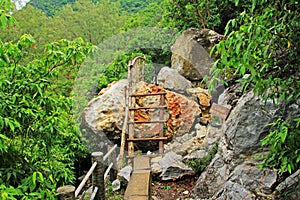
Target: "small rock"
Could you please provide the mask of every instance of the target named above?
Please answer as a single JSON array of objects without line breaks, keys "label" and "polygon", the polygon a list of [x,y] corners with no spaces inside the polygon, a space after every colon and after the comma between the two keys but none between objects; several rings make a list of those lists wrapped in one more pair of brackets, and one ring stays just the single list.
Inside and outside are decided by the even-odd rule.
[{"label": "small rock", "polygon": [[207,133],[207,127],[205,126],[199,125],[201,124],[196,124],[195,129],[196,129],[197,137],[201,139],[201,138],[205,138],[205,137]]},{"label": "small rock", "polygon": [[193,170],[182,162],[182,156],[179,155],[173,152],[168,152],[159,162],[162,169],[162,172],[160,176],[161,176],[162,180],[175,180],[184,176],[188,175],[192,175],[194,174]]},{"label": "small rock", "polygon": [[159,200],[156,196],[152,196],[152,200]]},{"label": "small rock", "polygon": [[132,167],[130,166],[125,166],[125,167],[121,169],[118,175],[122,177],[128,181],[130,180],[130,176],[132,171]]},{"label": "small rock", "polygon": [[117,179],[112,182],[113,191],[116,191],[120,189],[121,188],[121,184],[119,179]]},{"label": "small rock", "polygon": [[187,191],[186,189],[183,193],[184,195],[188,195],[189,193],[188,189]]}]

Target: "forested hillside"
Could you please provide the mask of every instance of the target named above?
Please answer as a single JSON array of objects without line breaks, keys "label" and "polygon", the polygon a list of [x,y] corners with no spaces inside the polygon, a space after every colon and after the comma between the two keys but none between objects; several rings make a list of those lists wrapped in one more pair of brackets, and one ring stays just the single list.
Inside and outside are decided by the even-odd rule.
[{"label": "forested hillside", "polygon": [[[45,12],[47,16],[52,16],[65,5],[68,4],[72,4],[76,1],[74,0],[50,0],[52,1],[46,0],[31,0],[29,4]],[[121,10],[130,13],[135,13],[147,7],[150,3],[155,2],[157,2],[157,0],[110,0],[110,2],[119,2],[121,7]],[[101,3],[101,0],[90,0],[91,2],[96,3]]]},{"label": "forested hillside", "polygon": [[[127,64],[135,55],[146,56],[149,67],[153,67],[152,63],[159,63],[165,66],[170,64],[171,53],[169,48],[176,38],[176,33],[180,33],[190,27],[211,29],[225,35],[227,39],[215,46],[211,53],[217,59],[212,69],[211,82],[207,85],[212,91],[220,81],[226,85],[235,81],[242,83],[244,90],[252,89],[266,100],[270,99],[279,102],[293,102],[299,100],[300,88],[299,70],[300,44],[299,1],[275,0],[213,0],[209,1],[187,0],[110,0],[93,1],[89,0],[39,1],[34,0],[18,12],[9,0],[0,0],[0,161],[0,199],[56,199],[56,187],[75,182],[75,163],[89,154],[80,137],[81,133],[80,127],[73,115],[73,85],[81,64],[104,44],[115,40],[114,36],[134,36],[135,30],[140,30],[149,47],[154,39],[164,41],[165,49],[142,48],[139,39],[129,38],[127,42],[134,47],[128,52],[122,49],[109,58],[110,62],[104,64],[93,61],[90,65],[100,70],[100,74],[88,69],[91,78],[97,78],[97,84],[88,90],[92,96],[111,82],[126,77]],[[277,119],[272,125],[272,132],[264,139],[263,144],[272,147],[269,155],[264,156],[264,167],[278,168],[281,174],[290,174],[300,168],[300,148],[299,135],[300,117],[291,119],[287,118]],[[159,34],[159,30],[170,30],[171,39]],[[80,94],[85,98],[88,94]]]}]

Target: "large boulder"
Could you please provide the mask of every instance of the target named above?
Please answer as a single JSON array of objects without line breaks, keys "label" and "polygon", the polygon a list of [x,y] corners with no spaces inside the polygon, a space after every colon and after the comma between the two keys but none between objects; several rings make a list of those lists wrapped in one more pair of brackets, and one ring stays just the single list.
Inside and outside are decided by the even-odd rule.
[{"label": "large boulder", "polygon": [[[265,102],[251,91],[242,96],[237,102],[235,107],[231,112],[228,118],[219,129],[217,127],[209,128],[209,132],[214,130],[218,133],[216,138],[220,137],[219,148],[218,153],[206,169],[201,175],[195,185],[192,196],[199,199],[238,199],[242,198],[251,199],[255,199],[261,192],[266,195],[271,193],[277,180],[277,171],[269,169],[258,169],[259,162],[254,159],[259,155],[258,151],[262,152],[260,140],[265,136],[268,131],[265,126],[274,119],[279,108],[269,101]],[[226,105],[229,102],[222,102]],[[214,139],[212,142],[216,142]]]},{"label": "large boulder", "polygon": [[[90,130],[89,135],[93,135],[99,137],[97,140],[103,141],[108,138],[110,142],[119,140],[125,114],[125,88],[128,84],[128,80],[120,80],[98,94],[99,96],[90,101],[88,105],[83,112],[82,119],[84,128]],[[143,94],[148,94],[160,92],[166,92],[165,101],[167,108],[164,112],[164,120],[166,120],[166,126],[165,135],[171,140],[173,136],[177,134],[188,133],[195,123],[195,121],[202,112],[197,103],[185,96],[177,93],[166,90],[164,88],[154,85],[149,85],[144,82],[139,82],[136,86],[136,93]],[[152,137],[157,134],[158,134],[161,127],[157,124],[153,123],[148,123],[142,124],[135,125],[135,137]],[[135,121],[148,121],[159,120],[160,118],[159,110],[155,109],[150,110],[139,110],[135,112],[133,117]],[[134,104],[139,107],[159,105],[159,95],[154,96],[136,97]],[[92,137],[88,140],[94,140]],[[149,141],[148,144],[153,145]],[[148,149],[153,151],[153,148]]]},{"label": "large boulder", "polygon": [[[119,81],[112,84],[103,92],[97,97],[91,100],[83,111],[82,116],[82,127],[89,130],[89,135],[85,135],[86,138],[89,139],[90,135],[94,135],[100,138],[102,141],[108,138],[113,139],[115,135],[110,135],[105,133],[114,133],[117,135],[120,133],[123,122],[124,117],[125,105],[125,88],[128,84],[128,81],[124,79]],[[90,140],[94,140],[92,137]]]},{"label": "large boulder", "polygon": [[171,48],[172,53],[171,64],[172,68],[178,71],[182,75],[186,78],[191,81],[198,81],[202,80],[204,76],[209,75],[209,72],[214,61],[210,56],[209,53],[213,45],[223,38],[220,34],[208,29],[200,29],[190,28],[182,33],[182,34],[176,41]]},{"label": "large boulder", "polygon": [[185,94],[187,89],[192,87],[192,86],[191,82],[186,79],[186,78],[179,74],[177,70],[167,67],[163,67],[160,71],[157,77],[158,83],[158,85],[166,89],[183,94]]},{"label": "large boulder", "polygon": [[274,105],[272,101],[268,101],[266,102],[260,98],[256,96],[253,92],[249,92],[241,98],[238,102],[236,106],[232,111],[226,122],[222,128],[223,133],[225,133],[225,139],[229,149],[233,151],[235,155],[244,154],[251,154],[258,149],[261,145],[261,139],[267,135],[269,129],[265,126],[274,120],[276,112],[278,111],[279,107]]},{"label": "large boulder", "polygon": [[[143,84],[139,84],[137,88],[136,93],[143,94],[148,94],[160,92],[166,92],[165,98],[165,102],[167,107],[165,114],[166,125],[165,136],[171,137],[177,134],[188,133],[194,124],[197,117],[201,114],[201,110],[198,104],[192,100],[185,96],[171,91],[166,90],[160,86]],[[143,111],[135,112],[135,121],[159,120],[159,110],[146,112],[148,111]],[[138,106],[153,106],[159,104],[159,96],[146,96],[148,97],[136,98],[135,104]],[[157,132],[159,126],[152,124],[143,124],[139,125],[136,125],[136,132],[140,134],[139,137],[145,137],[147,133]]]}]

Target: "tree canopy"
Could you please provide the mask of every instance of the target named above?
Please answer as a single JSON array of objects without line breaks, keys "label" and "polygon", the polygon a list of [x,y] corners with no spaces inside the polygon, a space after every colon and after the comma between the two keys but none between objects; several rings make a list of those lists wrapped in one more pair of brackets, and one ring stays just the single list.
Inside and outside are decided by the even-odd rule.
[{"label": "tree canopy", "polygon": [[[242,83],[244,91],[252,89],[266,100],[271,100],[283,106],[299,101],[300,92],[299,65],[300,44],[299,1],[275,0],[249,0],[245,1],[231,0],[161,0],[134,1],[130,0],[88,0],[40,1],[32,0],[30,4],[17,12],[9,0],[0,0],[0,131],[0,199],[55,199],[56,194],[55,190],[58,186],[75,182],[74,164],[77,158],[86,156],[87,150],[80,137],[82,133],[73,115],[73,111],[81,108],[76,108],[74,86],[89,87],[90,85],[78,78],[75,85],[75,79],[80,72],[79,67],[92,79],[98,80],[91,88],[83,88],[90,94],[79,95],[86,102],[96,94],[98,89],[105,87],[111,82],[126,77],[126,64],[134,55],[146,56],[150,70],[154,68],[153,63],[159,63],[165,66],[170,64],[171,53],[169,48],[179,33],[191,27],[212,29],[225,35],[225,39],[215,46],[211,53],[216,58],[208,86],[212,91],[219,82],[229,85],[229,80]],[[261,167],[277,168],[281,174],[292,173],[300,167],[300,116],[292,117],[285,115],[271,123],[269,135],[263,139],[262,144],[270,148],[269,154],[263,157],[264,163]],[[105,48],[110,48],[113,52],[107,52]],[[93,56],[93,60],[86,59]],[[84,64],[91,67],[84,68]]]}]

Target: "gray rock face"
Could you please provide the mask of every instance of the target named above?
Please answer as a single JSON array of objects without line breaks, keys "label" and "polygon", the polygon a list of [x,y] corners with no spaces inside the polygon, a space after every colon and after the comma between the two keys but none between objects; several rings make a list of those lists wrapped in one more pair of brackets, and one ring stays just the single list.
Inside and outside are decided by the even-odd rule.
[{"label": "gray rock face", "polygon": [[232,168],[224,159],[220,154],[217,154],[207,168],[201,175],[197,181],[195,186],[193,190],[192,197],[197,198],[204,199],[208,199],[212,197],[215,194],[222,188],[223,188],[230,174],[230,171]]},{"label": "gray rock face", "polygon": [[240,199],[247,200],[252,200],[256,199],[256,196],[250,191],[246,189],[241,185],[240,184],[229,181],[225,183],[225,184],[221,194],[218,194],[218,197],[214,197],[213,199],[224,200],[230,199],[231,200],[242,200]]},{"label": "gray rock face", "polygon": [[199,29],[191,28],[182,33],[182,34],[176,41],[171,48],[172,53],[172,58],[171,60],[172,64],[172,68],[177,70],[178,72],[189,80],[194,81],[198,81],[202,79],[206,74],[207,76],[214,60],[210,57],[209,53],[212,47],[224,37],[219,34],[209,29]]},{"label": "gray rock face", "polygon": [[277,180],[277,171],[268,169],[262,170],[259,169],[255,166],[247,165],[245,162],[244,164],[237,166],[231,174],[229,179],[224,185],[221,190],[214,195],[213,199],[225,200],[226,199],[237,199],[235,200],[244,199],[257,199],[257,196],[254,194],[264,194],[265,196],[271,194],[273,188]]},{"label": "gray rock face", "polygon": [[287,178],[276,187],[274,194],[274,199],[287,199],[296,200],[300,199],[300,170],[299,168],[296,172]]},{"label": "gray rock face", "polygon": [[240,99],[237,103],[236,107],[232,111],[226,122],[222,128],[223,133],[225,133],[225,136],[228,147],[230,149],[237,155],[241,154],[241,153],[250,155],[249,154],[253,153],[253,150],[257,150],[261,145],[260,140],[267,134],[268,130],[265,126],[269,123],[274,119],[274,116],[278,109],[270,100],[265,105],[263,100],[253,94],[253,92],[249,92]]},{"label": "gray rock face", "polygon": [[274,186],[277,180],[277,170],[265,169],[258,169],[257,166],[252,166],[252,163],[244,163],[242,164],[237,166],[233,172],[232,171],[232,175],[229,180],[235,183],[238,183],[244,187],[245,188],[251,191],[256,191],[256,193],[258,193],[271,194]]},{"label": "gray rock face", "polygon": [[[254,95],[253,92],[249,92],[237,101],[236,107],[232,110],[229,116],[220,129],[209,127],[209,130],[224,133],[216,135],[221,136],[220,140],[218,153],[206,169],[201,175],[196,183],[192,196],[197,199],[256,199],[258,194],[262,193],[266,195],[271,193],[277,180],[277,171],[268,169],[257,169],[258,162],[253,159],[258,155],[256,153],[261,145],[260,140],[264,137],[267,130],[264,126],[273,120],[278,108],[268,101],[265,105],[263,100]],[[223,105],[228,105],[228,102],[223,102]]]},{"label": "gray rock face", "polygon": [[187,175],[192,175],[194,174],[193,170],[182,162],[182,156],[175,154],[177,153],[171,152],[166,153],[164,156],[159,162],[162,172],[160,176],[162,180],[175,180]]},{"label": "gray rock face", "polygon": [[177,92],[183,94],[185,94],[187,89],[192,87],[191,82],[189,81],[181,75],[174,69],[167,67],[163,67],[160,71],[157,77],[158,83],[158,85],[166,89]]}]

